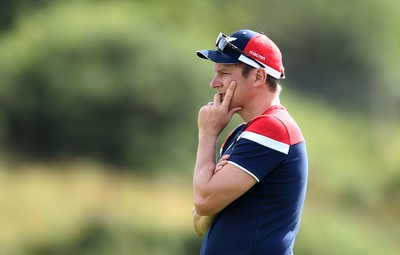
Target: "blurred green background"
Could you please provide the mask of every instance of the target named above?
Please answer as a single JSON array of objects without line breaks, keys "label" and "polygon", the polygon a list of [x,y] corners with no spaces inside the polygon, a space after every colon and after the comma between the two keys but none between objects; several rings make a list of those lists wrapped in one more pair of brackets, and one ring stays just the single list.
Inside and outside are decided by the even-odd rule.
[{"label": "blurred green background", "polygon": [[[224,1],[220,0],[167,1],[155,0],[112,1],[106,0],[63,1],[58,0],[4,0],[0,6],[0,254],[13,255],[103,255],[179,255],[198,254],[201,240],[191,230],[192,191],[191,186],[197,139],[197,110],[212,98],[213,92],[208,85],[213,75],[211,63],[196,58],[195,50],[211,48],[219,31],[229,34],[243,27],[266,33],[281,47],[287,78],[283,83],[284,90],[281,99],[300,125],[307,140],[310,162],[308,191],[295,251],[296,255],[400,254],[400,121],[398,112],[400,108],[400,32],[400,2],[393,0],[363,0],[343,1],[305,0],[301,1],[273,0]],[[236,116],[225,133],[241,121]]]}]

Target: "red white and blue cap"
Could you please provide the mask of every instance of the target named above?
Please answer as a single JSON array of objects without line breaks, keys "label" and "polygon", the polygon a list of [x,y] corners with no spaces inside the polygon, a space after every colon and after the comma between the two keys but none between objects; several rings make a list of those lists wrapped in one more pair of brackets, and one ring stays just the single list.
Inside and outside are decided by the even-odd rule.
[{"label": "red white and blue cap", "polygon": [[208,59],[216,63],[233,64],[242,62],[259,69],[261,67],[265,69],[267,74],[277,79],[285,78],[284,69],[282,61],[282,55],[276,44],[264,34],[249,30],[239,30],[228,36],[221,33],[218,37],[216,43],[217,49],[211,50],[200,50],[196,52],[199,57],[204,59]]}]

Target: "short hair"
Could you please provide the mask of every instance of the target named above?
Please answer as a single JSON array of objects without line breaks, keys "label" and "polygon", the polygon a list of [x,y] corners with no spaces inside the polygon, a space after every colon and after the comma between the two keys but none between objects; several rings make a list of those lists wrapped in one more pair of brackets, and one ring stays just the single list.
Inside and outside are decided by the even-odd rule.
[{"label": "short hair", "polygon": [[[271,92],[280,92],[281,90],[281,86],[278,79],[275,78],[270,75],[267,74],[267,76],[266,83],[269,88]],[[251,70],[254,70],[255,68],[247,64],[244,63],[240,63],[237,65],[241,66],[242,70],[242,75],[246,78],[247,78]]]}]

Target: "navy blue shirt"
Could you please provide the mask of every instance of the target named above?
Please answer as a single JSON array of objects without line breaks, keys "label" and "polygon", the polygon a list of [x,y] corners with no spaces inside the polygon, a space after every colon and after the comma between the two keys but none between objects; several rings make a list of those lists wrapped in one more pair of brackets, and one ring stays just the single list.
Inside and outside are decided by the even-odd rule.
[{"label": "navy blue shirt", "polygon": [[217,216],[204,237],[201,249],[201,255],[288,255],[293,254],[293,247],[300,223],[300,217],[304,202],[306,189],[308,168],[306,147],[304,139],[299,127],[283,106],[273,106],[261,115],[253,119],[247,124],[243,124],[236,128],[228,137],[222,146],[220,156],[230,154],[229,163],[235,165],[255,178],[257,182],[252,188],[221,211]]}]

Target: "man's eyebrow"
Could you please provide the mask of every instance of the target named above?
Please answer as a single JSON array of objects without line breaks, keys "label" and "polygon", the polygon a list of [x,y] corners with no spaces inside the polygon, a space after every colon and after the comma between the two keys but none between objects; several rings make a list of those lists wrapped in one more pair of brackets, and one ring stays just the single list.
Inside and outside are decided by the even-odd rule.
[{"label": "man's eyebrow", "polygon": [[226,72],[226,71],[230,72],[231,70],[229,68],[225,67],[222,67],[214,69],[215,72]]}]

